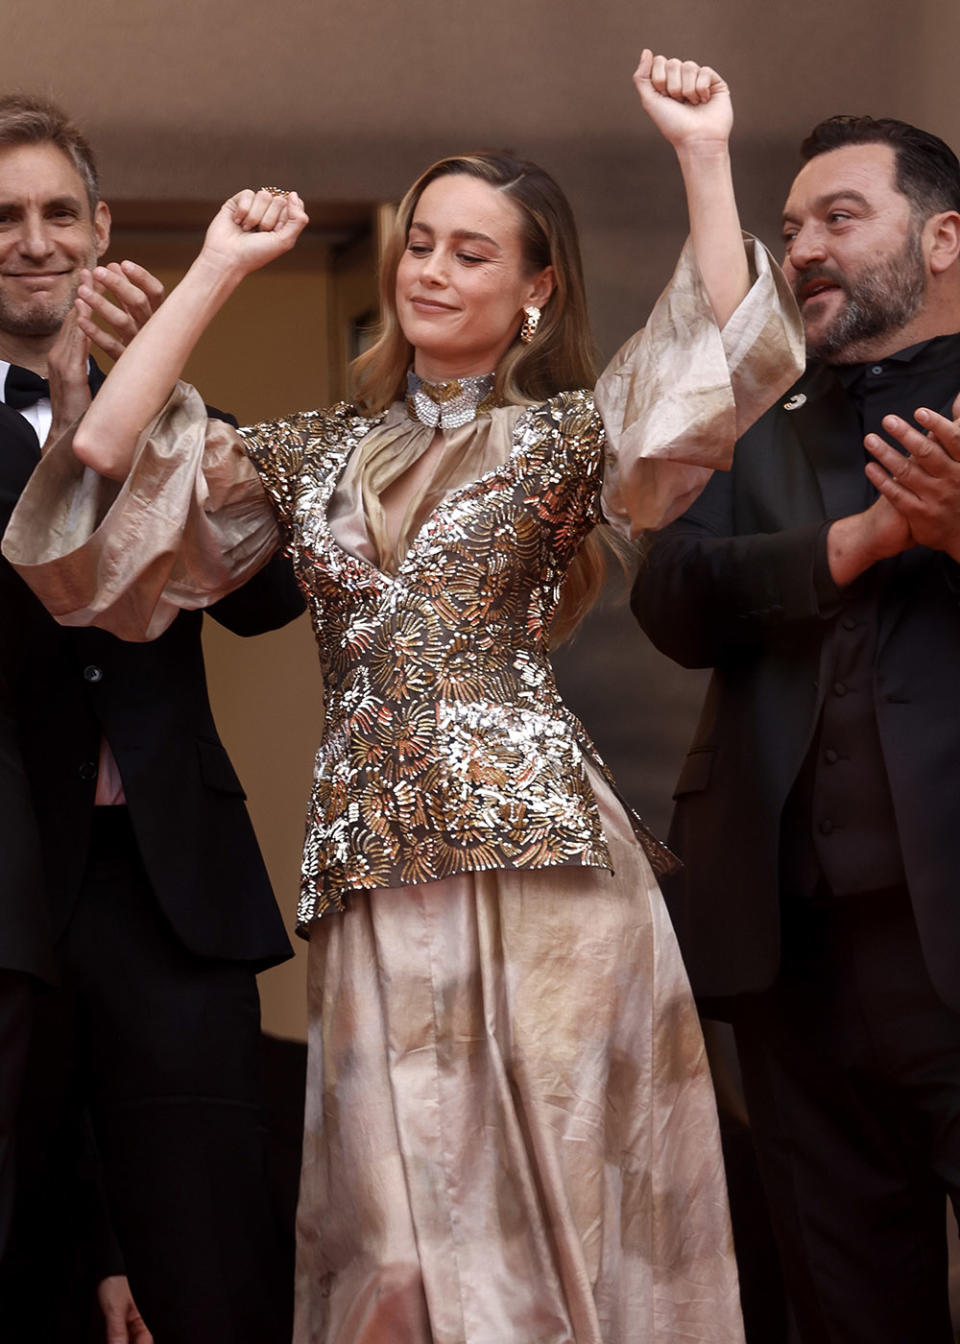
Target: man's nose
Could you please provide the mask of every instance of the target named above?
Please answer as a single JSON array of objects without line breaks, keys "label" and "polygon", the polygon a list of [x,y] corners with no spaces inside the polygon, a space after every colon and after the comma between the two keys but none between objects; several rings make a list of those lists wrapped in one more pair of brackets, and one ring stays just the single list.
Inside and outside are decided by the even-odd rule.
[{"label": "man's nose", "polygon": [[22,220],[18,241],[18,247],[22,254],[33,260],[41,260],[49,256],[54,248],[52,232],[44,220],[40,216],[28,215]]},{"label": "man's nose", "polygon": [[822,232],[814,226],[804,226],[794,236],[788,246],[785,261],[796,270],[803,270],[811,265],[825,260],[827,253]]}]

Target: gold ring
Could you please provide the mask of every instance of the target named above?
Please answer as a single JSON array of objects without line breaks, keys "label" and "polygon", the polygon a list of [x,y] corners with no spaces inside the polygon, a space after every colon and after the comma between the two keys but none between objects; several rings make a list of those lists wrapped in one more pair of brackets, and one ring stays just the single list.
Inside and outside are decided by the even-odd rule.
[{"label": "gold ring", "polygon": [[290,191],[288,190],[273,186],[261,186],[259,190],[274,196],[280,196],[285,197],[290,195]]}]

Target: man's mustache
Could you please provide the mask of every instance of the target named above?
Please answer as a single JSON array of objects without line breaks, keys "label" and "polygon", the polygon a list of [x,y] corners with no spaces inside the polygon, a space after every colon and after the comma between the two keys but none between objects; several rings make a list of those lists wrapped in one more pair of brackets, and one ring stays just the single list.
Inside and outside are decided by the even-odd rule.
[{"label": "man's mustache", "polygon": [[816,266],[797,271],[793,281],[793,290],[797,300],[802,301],[809,296],[811,291],[819,285],[825,284],[839,288],[843,293],[848,294],[847,287],[841,274],[829,266]]}]

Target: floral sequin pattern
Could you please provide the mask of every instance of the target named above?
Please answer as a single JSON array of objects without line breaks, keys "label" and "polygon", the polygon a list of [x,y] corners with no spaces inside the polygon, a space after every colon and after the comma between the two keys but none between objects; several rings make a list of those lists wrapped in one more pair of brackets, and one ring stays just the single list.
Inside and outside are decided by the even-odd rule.
[{"label": "floral sequin pattern", "polygon": [[339,547],[327,524],[328,503],[350,452],[375,423],[345,405],[244,431],[247,447],[276,505],[289,549],[308,597],[325,680],[326,720],[308,813],[299,917],[302,927],[316,915],[343,908],[349,890],[399,886],[484,869],[572,864],[606,866],[609,859],[596,805],[582,766],[583,753],[597,756],[584,730],[558,696],[549,659],[548,637],[564,574],[583,539],[598,521],[603,428],[587,393],[565,393],[519,416],[511,452],[505,464],[447,495],[427,518],[393,576]]}]

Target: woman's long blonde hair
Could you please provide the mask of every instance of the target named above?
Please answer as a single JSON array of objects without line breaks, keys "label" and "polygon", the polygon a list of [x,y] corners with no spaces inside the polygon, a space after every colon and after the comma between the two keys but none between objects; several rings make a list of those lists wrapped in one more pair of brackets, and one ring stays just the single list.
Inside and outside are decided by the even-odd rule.
[{"label": "woman's long blonde hair", "polygon": [[[570,204],[553,178],[537,165],[504,154],[487,152],[444,158],[425,170],[402,199],[383,255],[380,273],[381,316],[376,342],[352,363],[353,400],[369,414],[377,414],[405,394],[407,372],[413,360],[413,349],[400,327],[396,304],[396,277],[417,203],[428,184],[441,177],[461,174],[480,179],[508,196],[521,212],[523,253],[531,274],[552,266],[556,285],[542,312],[536,335],[528,345],[516,338],[498,363],[494,392],[507,404],[537,404],[563,391],[593,387],[596,375],[577,230]],[[603,589],[607,568],[604,540],[622,558],[622,553],[609,529],[602,527],[589,534],[567,572],[553,625],[552,642],[559,643],[571,635]]]}]

